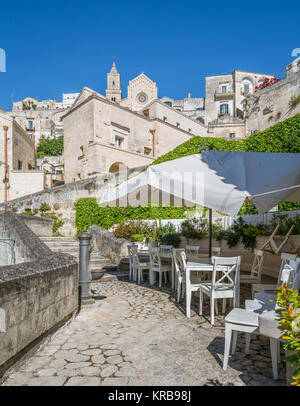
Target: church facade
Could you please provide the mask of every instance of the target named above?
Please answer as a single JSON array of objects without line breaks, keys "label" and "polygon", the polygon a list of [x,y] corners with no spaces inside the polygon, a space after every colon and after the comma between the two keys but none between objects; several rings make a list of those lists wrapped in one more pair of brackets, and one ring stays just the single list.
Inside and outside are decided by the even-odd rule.
[{"label": "church facade", "polygon": [[66,183],[108,172],[114,172],[126,169],[147,165],[160,156],[168,152],[194,136],[207,136],[207,128],[204,124],[189,117],[165,104],[157,98],[157,85],[143,73],[130,81],[128,86],[126,99],[122,97],[120,75],[117,70],[114,62],[111,70],[107,76],[107,87],[105,96],[86,87],[82,90],[72,106],[64,116],[64,159],[65,179]]}]

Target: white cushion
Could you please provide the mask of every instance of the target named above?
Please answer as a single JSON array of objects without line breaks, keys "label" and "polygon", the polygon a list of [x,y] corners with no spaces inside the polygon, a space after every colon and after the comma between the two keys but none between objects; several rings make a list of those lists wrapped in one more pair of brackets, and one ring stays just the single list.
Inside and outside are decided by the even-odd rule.
[{"label": "white cushion", "polygon": [[230,323],[235,324],[250,326],[258,326],[258,314],[252,311],[248,311],[244,309],[236,308],[235,308],[226,316],[225,321]]}]

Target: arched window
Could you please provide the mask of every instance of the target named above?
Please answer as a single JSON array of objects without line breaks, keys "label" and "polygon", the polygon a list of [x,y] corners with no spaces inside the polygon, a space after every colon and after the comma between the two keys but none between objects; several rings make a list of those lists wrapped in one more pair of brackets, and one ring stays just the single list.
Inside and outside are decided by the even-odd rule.
[{"label": "arched window", "polygon": [[253,93],[253,84],[251,80],[247,78],[244,78],[241,83],[242,89],[243,94],[245,95],[249,93]]}]

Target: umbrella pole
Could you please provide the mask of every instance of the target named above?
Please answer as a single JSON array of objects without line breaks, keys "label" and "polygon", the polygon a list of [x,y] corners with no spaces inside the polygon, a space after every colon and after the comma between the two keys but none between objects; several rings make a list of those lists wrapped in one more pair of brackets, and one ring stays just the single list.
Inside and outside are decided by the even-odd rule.
[{"label": "umbrella pole", "polygon": [[209,209],[209,256],[211,259],[212,253],[212,209]]}]

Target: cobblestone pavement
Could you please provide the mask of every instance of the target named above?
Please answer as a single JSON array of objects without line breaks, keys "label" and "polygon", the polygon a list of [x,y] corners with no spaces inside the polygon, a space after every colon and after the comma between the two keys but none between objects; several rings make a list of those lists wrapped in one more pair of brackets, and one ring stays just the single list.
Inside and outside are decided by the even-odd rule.
[{"label": "cobblestone pavement", "polygon": [[[279,374],[280,378],[277,382],[272,379],[272,373],[269,344],[267,339],[252,336],[250,355],[244,355],[245,340],[243,334],[239,335],[236,354],[230,358],[227,372],[222,371],[224,343],[224,326],[223,317],[219,316],[214,328],[208,323],[209,308],[202,318],[194,311],[198,309],[198,297],[194,295],[192,317],[188,320],[184,314],[184,303],[176,304],[173,293],[166,287],[161,291],[146,284],[138,286],[127,281],[117,280],[103,283],[93,282],[93,288],[98,299],[95,304],[84,307],[78,315],[46,340],[32,355],[14,367],[2,381],[3,386],[36,385],[61,386],[112,385],[247,385],[285,385],[285,373],[284,362],[280,363]],[[250,297],[250,290],[242,289],[241,297]]]}]

